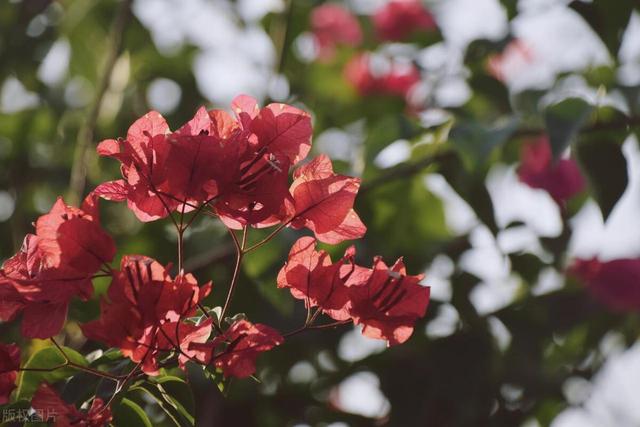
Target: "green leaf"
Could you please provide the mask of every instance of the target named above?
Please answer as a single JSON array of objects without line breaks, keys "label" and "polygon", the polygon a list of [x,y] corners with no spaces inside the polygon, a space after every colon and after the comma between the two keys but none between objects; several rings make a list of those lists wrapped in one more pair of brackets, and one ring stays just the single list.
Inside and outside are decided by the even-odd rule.
[{"label": "green leaf", "polygon": [[465,123],[456,126],[451,130],[450,141],[452,145],[461,155],[465,162],[466,166],[472,169],[488,160],[493,150],[505,143],[513,134],[518,129],[519,121],[516,117],[511,117],[498,123],[491,127],[487,127],[475,122]]},{"label": "green leaf", "polygon": [[626,160],[622,152],[621,145],[611,140],[593,139],[580,141],[577,145],[576,151],[579,162],[586,174],[592,193],[599,205],[605,221],[624,192],[628,184],[627,165]]},{"label": "green leaf", "polygon": [[108,364],[123,359],[122,353],[119,349],[111,348],[105,351],[104,351],[102,355],[91,362],[91,367],[96,367],[102,364]]},{"label": "green leaf", "polygon": [[256,288],[261,295],[281,314],[285,316],[290,316],[293,312],[295,304],[295,301],[287,295],[283,294],[282,289],[277,288],[273,280],[261,281],[256,284]]},{"label": "green leaf", "polygon": [[142,408],[136,403],[129,399],[123,398],[119,405],[113,410],[114,420],[113,425],[117,426],[138,427],[152,427],[152,424]]},{"label": "green leaf", "polygon": [[577,134],[580,128],[584,125],[593,109],[594,108],[583,99],[579,98],[567,98],[557,103],[547,106],[544,112],[544,117],[551,146],[552,151],[554,158],[558,158],[566,149]]},{"label": "green leaf", "polygon": [[423,258],[417,255],[408,260],[417,264],[425,263],[428,249],[447,239],[450,235],[445,219],[443,204],[439,198],[429,191],[424,182],[424,174],[419,174],[408,179],[392,181],[368,191],[360,203],[366,202],[366,206],[361,211],[364,217],[370,218],[368,224],[369,228],[368,237],[377,243],[380,248],[384,248],[383,256],[392,258],[405,253],[420,254]]},{"label": "green leaf", "polygon": [[[18,383],[16,395],[18,399],[30,399],[43,381],[51,384],[67,378],[79,372],[75,369],[67,366],[63,367],[65,359],[58,349],[54,347],[47,347],[34,353],[24,366],[24,368],[41,369],[49,369],[61,366],[60,368],[50,371],[22,371],[18,379]],[[83,356],[74,350],[66,347],[62,347],[65,353],[72,362],[85,367],[87,363]]]},{"label": "green leaf", "polygon": [[173,376],[163,376],[154,379],[150,382],[136,387],[143,390],[153,397],[159,405],[167,414],[174,423],[179,426],[192,426],[196,423],[194,418],[195,408],[194,398],[190,387],[183,379]]},{"label": "green leaf", "polygon": [[617,55],[622,39],[621,34],[627,26],[630,20],[634,7],[637,7],[638,3],[633,1],[623,1],[596,0],[589,2],[571,2],[570,7],[580,13],[598,35],[600,39],[604,42],[612,56]]}]

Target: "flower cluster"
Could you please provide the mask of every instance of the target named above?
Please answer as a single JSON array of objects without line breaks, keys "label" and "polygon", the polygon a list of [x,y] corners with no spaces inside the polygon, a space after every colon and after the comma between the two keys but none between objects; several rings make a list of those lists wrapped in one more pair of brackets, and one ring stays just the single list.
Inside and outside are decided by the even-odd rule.
[{"label": "flower cluster", "polygon": [[[124,383],[133,375],[159,375],[161,368],[172,362],[184,369],[189,362],[220,371],[226,377],[246,378],[255,372],[258,355],[284,343],[284,337],[308,329],[331,327],[354,322],[366,336],[385,340],[393,346],[409,339],[417,319],[425,315],[429,299],[429,288],[418,284],[423,277],[408,275],[401,259],[390,267],[377,257],[370,268],[355,264],[355,248],[349,248],[342,259],[334,263],[326,252],[316,250],[317,241],[332,245],[364,236],[366,228],[352,207],[361,182],[356,178],[335,173],[330,159],[323,154],[306,161],[311,148],[312,130],[310,114],[286,104],[270,104],[261,109],[253,98],[239,95],[232,103],[233,116],[225,111],[200,109],[188,123],[173,132],[159,113],[150,112],[131,125],[125,138],[103,140],[97,147],[98,154],[118,160],[123,178],[98,185],[79,208],[67,206],[60,198],[49,212],[36,220],[36,233],[27,236],[19,253],[5,263],[0,271],[0,320],[11,321],[22,312],[22,331],[25,337],[51,338],[67,361],[66,365]],[[226,317],[243,257],[275,236],[286,227],[310,230],[315,237],[301,237],[293,246],[276,282],[279,288],[289,288],[294,297],[305,301],[309,313],[303,327],[284,335],[267,325],[251,322],[243,316]],[[211,280],[201,286],[193,275],[184,271],[182,239],[186,229],[202,213],[218,218],[229,230],[237,249],[236,267],[224,306],[217,311],[204,305],[213,287]],[[172,267],[142,255],[123,255],[118,269],[110,265],[117,252],[112,238],[100,227],[97,200],[123,201],[141,222],[171,218],[179,237],[177,274],[172,274]],[[76,296],[86,300],[92,296],[92,278],[111,277],[111,283],[101,302],[100,317],[80,326],[86,338],[117,350],[135,366],[124,378],[73,363],[52,338],[62,330],[70,300]],[[111,417],[107,404],[95,397],[88,411],[81,411],[61,400],[53,386],[43,383],[33,396],[32,407],[55,407],[59,419],[72,424],[91,426],[105,425]],[[5,403],[13,389],[19,368],[20,351],[14,344],[0,346],[0,397]],[[269,237],[247,248],[247,235],[253,228],[275,227]],[[315,324],[322,314],[334,319],[335,323]]]},{"label": "flower cluster", "polygon": [[23,314],[22,333],[25,337],[36,338],[47,338],[57,334],[65,322],[69,302],[75,295],[85,300],[91,297],[93,291],[92,282],[93,276],[112,260],[116,251],[113,239],[100,227],[95,195],[90,195],[85,201],[80,209],[66,205],[61,198],[57,200],[50,212],[40,217],[35,224],[36,232],[26,236],[20,252],[5,262],[0,271],[0,320],[8,321],[14,319],[19,313]]},{"label": "flower cluster", "polygon": [[401,258],[392,267],[388,267],[379,257],[375,258],[371,269],[354,264],[355,248],[349,248],[342,259],[333,264],[327,252],[316,250],[316,240],[310,237],[303,237],[298,240],[291,249],[288,261],[278,274],[278,287],[289,288],[295,298],[304,299],[307,307],[316,307],[324,313],[337,321],[352,321],[356,324],[363,325],[363,334],[368,337],[387,340],[389,346],[405,342],[412,335],[414,322],[425,315],[429,300],[429,288],[419,285],[422,275],[412,276],[407,274]]},{"label": "flower cluster", "polygon": [[[405,100],[412,107],[417,107],[412,100],[411,92],[421,80],[420,71],[412,61],[369,51],[355,53],[347,62],[344,68],[344,76],[348,83],[362,96],[377,95],[395,96]],[[324,63],[334,59],[337,48],[342,45],[357,49],[364,39],[363,31],[357,18],[349,10],[337,4],[326,3],[312,10],[311,19],[311,30],[317,53],[317,58]],[[405,41],[415,34],[432,32],[437,29],[435,20],[429,10],[417,0],[392,0],[379,7],[371,18],[376,41],[389,42]]]}]

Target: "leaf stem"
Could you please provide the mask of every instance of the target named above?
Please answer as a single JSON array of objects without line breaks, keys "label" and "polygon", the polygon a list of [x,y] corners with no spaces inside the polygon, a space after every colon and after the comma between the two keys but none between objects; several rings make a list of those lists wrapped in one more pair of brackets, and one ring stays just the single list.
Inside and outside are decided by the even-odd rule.
[{"label": "leaf stem", "polygon": [[225,302],[220,315],[220,320],[224,319],[231,302],[238,279],[241,265],[245,252],[246,254],[245,248],[248,234],[246,225],[243,229],[242,239],[240,243],[237,237],[232,229],[229,230],[236,248],[236,261],[232,278]]}]

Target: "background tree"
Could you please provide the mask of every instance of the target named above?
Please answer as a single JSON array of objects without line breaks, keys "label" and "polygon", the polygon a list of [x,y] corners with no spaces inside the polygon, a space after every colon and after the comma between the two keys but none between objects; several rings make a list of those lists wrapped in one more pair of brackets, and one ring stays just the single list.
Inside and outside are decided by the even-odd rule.
[{"label": "background tree", "polygon": [[[637,425],[640,421],[631,399],[611,403],[611,390],[623,390],[639,363],[635,343],[639,328],[640,289],[638,199],[640,103],[640,12],[635,2],[540,0],[359,1],[143,0],[128,1],[24,0],[0,4],[0,257],[7,259],[17,252],[34,219],[49,211],[60,193],[76,206],[92,187],[120,176],[117,162],[96,156],[97,141],[124,134],[131,123],[151,109],[159,110],[174,129],[191,118],[200,105],[225,109],[237,94],[247,93],[266,103],[276,101],[297,105],[313,114],[314,154],[327,153],[337,172],[363,178],[355,207],[369,231],[356,245],[359,262],[368,263],[377,253],[389,261],[403,256],[409,272],[424,272],[433,292],[429,310],[405,345],[385,350],[346,327],[299,334],[287,340],[287,348],[267,352],[258,364],[257,379],[222,383],[187,375],[192,390],[170,377],[150,391],[130,390],[126,396],[126,425],[175,425],[175,407],[183,407],[203,425],[392,425],[396,426],[560,425]],[[305,322],[306,310],[276,285],[278,271],[300,232],[288,228],[244,260],[233,302],[252,318],[286,331]],[[119,254],[143,253],[165,264],[175,258],[176,236],[170,221],[141,224],[123,204],[103,203],[102,225],[114,238]],[[233,279],[235,247],[225,228],[201,217],[184,236],[184,268],[203,284],[212,278],[223,287]],[[57,338],[71,363],[99,346],[85,338],[78,325],[97,318],[109,280],[97,277],[92,300],[71,302],[66,327]],[[17,323],[2,323],[3,343],[19,342],[23,359],[49,367],[65,362],[48,341],[24,339]],[[64,385],[62,405],[77,402],[90,380],[64,368],[49,379]],[[205,301],[208,306],[224,306],[224,292],[212,293]],[[112,391],[103,381],[91,385],[106,401]],[[323,248],[339,260],[349,244]],[[3,415],[19,408],[3,405]],[[616,377],[617,368],[631,373]]]}]

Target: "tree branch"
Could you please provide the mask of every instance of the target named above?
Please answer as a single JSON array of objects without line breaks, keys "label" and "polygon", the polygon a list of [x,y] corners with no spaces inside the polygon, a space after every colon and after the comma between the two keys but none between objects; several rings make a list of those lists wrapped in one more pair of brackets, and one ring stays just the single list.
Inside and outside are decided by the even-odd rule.
[{"label": "tree branch", "polygon": [[92,144],[95,130],[103,99],[108,89],[114,67],[122,47],[123,34],[130,15],[130,7],[133,0],[121,0],[120,6],[112,22],[109,34],[108,50],[105,59],[105,63],[93,102],[90,106],[87,119],[81,127],[78,134],[70,180],[68,198],[70,204],[77,205],[82,198],[85,186],[89,156],[89,148]]}]

